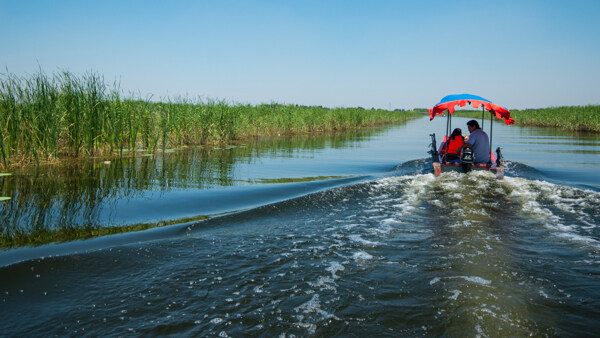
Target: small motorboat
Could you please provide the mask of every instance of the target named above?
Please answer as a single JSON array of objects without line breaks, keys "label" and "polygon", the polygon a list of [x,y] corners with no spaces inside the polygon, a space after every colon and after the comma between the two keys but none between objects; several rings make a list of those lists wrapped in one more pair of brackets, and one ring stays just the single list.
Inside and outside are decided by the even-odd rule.
[{"label": "small motorboat", "polygon": [[[435,116],[440,115],[447,111],[447,122],[446,133],[439,148],[436,146],[436,133],[430,134],[432,140],[430,151],[434,175],[439,176],[443,172],[453,171],[468,172],[472,170],[487,170],[495,173],[498,179],[504,178],[504,160],[499,146],[496,150],[496,154],[493,153],[492,148],[493,125],[492,120],[494,116],[499,119],[503,119],[507,125],[513,124],[515,120],[510,117],[510,111],[507,109],[479,96],[468,94],[458,94],[456,95],[449,95],[445,97],[431,109],[429,109],[430,120],[433,120]],[[490,113],[489,144],[490,160],[486,163],[482,163],[478,162],[470,148],[463,148],[460,154],[448,154],[449,135],[452,130],[451,119],[456,106],[463,107],[468,104],[477,109],[481,105],[482,111],[481,127],[483,130],[485,110]]]}]

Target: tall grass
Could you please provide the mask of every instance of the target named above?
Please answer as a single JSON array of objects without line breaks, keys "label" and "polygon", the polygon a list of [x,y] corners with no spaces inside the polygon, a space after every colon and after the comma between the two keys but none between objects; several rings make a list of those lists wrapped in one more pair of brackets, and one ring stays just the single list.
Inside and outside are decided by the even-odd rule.
[{"label": "tall grass", "polygon": [[349,129],[404,121],[418,116],[410,112],[394,112],[376,109],[311,107],[294,105],[270,104],[253,105],[231,104],[224,101],[181,98],[158,102],[123,96],[117,83],[108,84],[102,76],[92,72],[79,76],[66,71],[48,77],[42,71],[27,77],[18,77],[9,73],[0,75],[0,154],[3,166],[18,163],[81,155],[120,154],[129,149],[143,149],[149,152],[180,146],[227,142],[232,140],[261,136]]},{"label": "tall grass", "polygon": [[586,106],[572,106],[554,107],[542,109],[512,110],[511,114],[518,125],[526,125],[548,127],[552,127],[576,131],[581,131],[600,132],[600,105],[588,105]]},{"label": "tall grass", "polygon": [[110,89],[99,75],[91,73],[78,77],[66,71],[50,77],[40,72],[24,78],[8,74],[0,78],[0,145],[3,164],[7,165],[9,161],[23,161],[55,158],[62,154],[71,154],[78,156],[82,150],[92,154],[98,147],[112,149],[114,145],[123,144],[117,140],[121,135],[119,127],[120,120],[118,110],[120,103],[119,94],[116,88]]}]

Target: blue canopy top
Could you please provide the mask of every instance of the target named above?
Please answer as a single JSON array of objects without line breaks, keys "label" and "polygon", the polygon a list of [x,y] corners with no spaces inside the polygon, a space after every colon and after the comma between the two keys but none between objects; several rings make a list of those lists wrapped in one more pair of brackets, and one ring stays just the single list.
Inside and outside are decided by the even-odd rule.
[{"label": "blue canopy top", "polygon": [[481,101],[490,102],[490,103],[492,102],[488,100],[476,95],[468,94],[455,94],[451,95],[448,95],[441,99],[441,100],[438,104],[444,103],[452,101],[463,100],[477,100]]}]

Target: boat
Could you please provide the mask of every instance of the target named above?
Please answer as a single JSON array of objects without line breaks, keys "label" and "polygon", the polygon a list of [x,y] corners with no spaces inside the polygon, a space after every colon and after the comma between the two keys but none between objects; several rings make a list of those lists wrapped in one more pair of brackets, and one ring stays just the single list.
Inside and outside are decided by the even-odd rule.
[{"label": "boat", "polygon": [[[433,170],[436,177],[441,175],[441,173],[450,171],[467,172],[474,170],[484,170],[492,172],[496,174],[497,179],[502,179],[504,176],[504,159],[499,146],[496,150],[496,154],[492,152],[493,118],[503,119],[507,125],[514,124],[514,119],[511,118],[509,110],[488,100],[476,95],[468,94],[453,94],[445,97],[429,111],[430,120],[432,120],[437,116],[446,113],[447,120],[446,132],[439,149],[436,144],[436,137],[435,133],[429,135],[432,141],[429,152],[431,156]],[[451,120],[456,106],[464,107],[468,104],[477,109],[481,106],[482,111],[481,130],[484,126],[484,119],[486,110],[490,113],[489,142],[490,159],[488,163],[475,163],[475,159],[471,150],[465,147],[461,152],[460,159],[452,159],[447,156],[443,150],[448,150],[448,138],[452,129]]]}]

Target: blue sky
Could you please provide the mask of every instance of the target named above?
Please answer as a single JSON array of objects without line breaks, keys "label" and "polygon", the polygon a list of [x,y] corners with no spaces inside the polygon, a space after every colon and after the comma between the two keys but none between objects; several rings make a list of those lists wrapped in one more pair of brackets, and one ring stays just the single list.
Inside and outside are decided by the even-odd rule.
[{"label": "blue sky", "polygon": [[482,96],[510,109],[573,105],[600,104],[600,0],[543,1],[414,1],[324,1],[134,1],[130,0],[108,1],[42,1],[0,0],[0,72],[24,75],[35,73],[40,67],[47,75],[66,69],[77,74],[92,71],[102,74],[108,82],[118,81],[125,93],[134,92],[143,97],[153,93],[154,99],[180,96],[222,99],[232,102],[256,104],[273,102],[334,107],[396,108],[431,107],[447,94],[470,93]]}]

